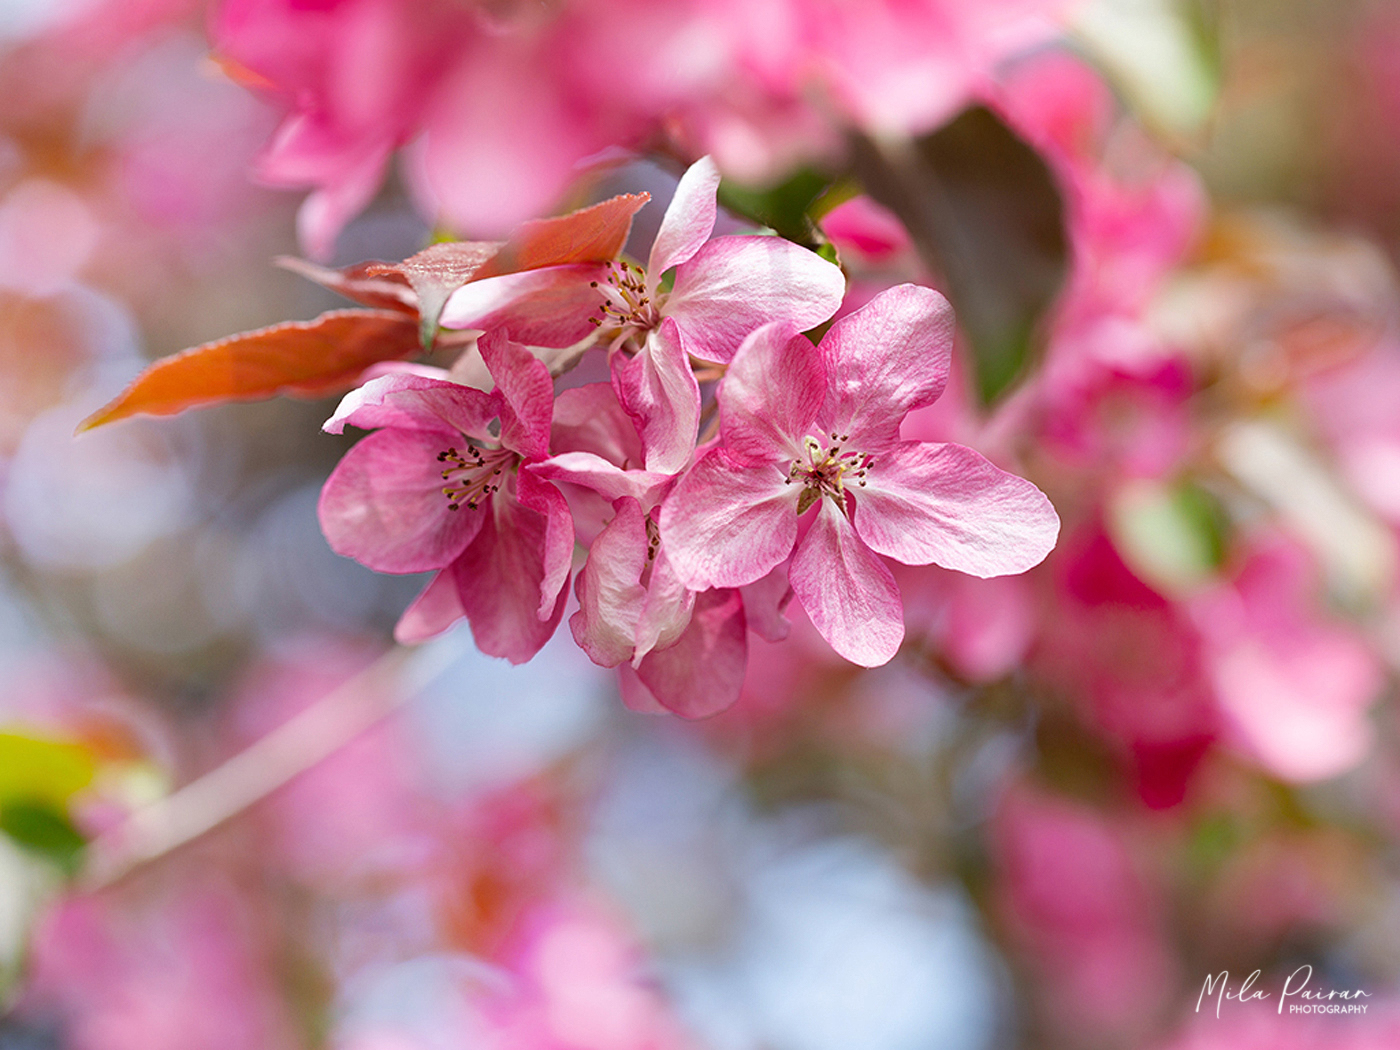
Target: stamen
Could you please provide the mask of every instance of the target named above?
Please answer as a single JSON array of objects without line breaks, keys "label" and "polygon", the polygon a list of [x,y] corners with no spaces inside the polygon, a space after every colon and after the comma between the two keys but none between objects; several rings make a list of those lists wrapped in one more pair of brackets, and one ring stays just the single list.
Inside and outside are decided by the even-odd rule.
[{"label": "stamen", "polygon": [[610,265],[610,271],[604,283],[590,282],[591,286],[599,291],[603,298],[599,311],[601,318],[598,326],[606,326],[615,333],[619,344],[630,337],[643,335],[658,326],[661,320],[658,303],[654,303],[648,291],[645,270],[641,267],[619,260]]},{"label": "stamen", "polygon": [[450,483],[441,490],[448,500],[448,510],[457,511],[464,505],[471,510],[477,509],[486,498],[500,489],[500,482],[496,481],[507,467],[514,466],[518,459],[517,454],[503,448],[485,449],[469,444],[463,453],[452,447],[436,455],[438,462],[451,464],[440,473],[443,480]]},{"label": "stamen", "polygon": [[847,485],[854,481],[857,487],[866,487],[866,474],[875,461],[871,455],[855,449],[844,450],[844,443],[849,437],[832,430],[831,437],[835,444],[824,446],[815,436],[805,436],[803,442],[805,457],[791,462],[785,484],[801,481],[805,490],[800,497],[798,506],[799,514],[823,497],[829,497],[845,513],[845,494]]}]

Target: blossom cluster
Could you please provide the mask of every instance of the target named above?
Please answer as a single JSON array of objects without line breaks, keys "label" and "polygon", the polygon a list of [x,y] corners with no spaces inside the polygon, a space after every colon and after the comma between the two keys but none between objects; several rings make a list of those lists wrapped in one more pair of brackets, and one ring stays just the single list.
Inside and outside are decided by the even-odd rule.
[{"label": "blossom cluster", "polygon": [[[899,429],[907,413],[936,401],[947,382],[954,329],[951,308],[941,293],[912,284],[894,286],[833,322],[817,342],[804,333],[830,322],[842,305],[845,283],[840,267],[781,237],[714,236],[719,171],[706,157],[682,176],[644,267],[630,262],[549,267],[474,282],[447,299],[440,323],[475,334],[474,345],[449,369],[393,365],[346,396],[325,429],[369,429],[325,482],[320,520],[333,549],[381,572],[437,574],[397,625],[400,642],[424,641],[465,616],[481,651],[519,663],[533,657],[564,615],[576,541],[588,548],[574,585],[579,607],[569,620],[576,642],[602,667],[621,666],[629,702],[700,717],[732,704],[743,681],[748,630],[774,642],[786,634],[785,606],[793,596],[839,655],[868,667],[893,658],[905,633],[900,593],[884,557],[909,565],[937,564],[983,577],[1022,572],[1044,559],[1058,536],[1058,517],[1040,490],[959,444],[903,440]],[[605,354],[610,380],[556,390],[544,358],[580,360],[590,346]],[[551,333],[572,341],[567,356],[517,341]],[[484,365],[486,390],[468,384]]]},{"label": "blossom cluster", "polygon": [[[1396,1046],[1393,849],[1400,823],[1395,695],[1400,658],[1400,304],[1395,217],[1400,116],[1400,21],[1365,4],[1297,25],[1241,20],[1204,56],[1194,6],[1094,0],[208,0],[96,0],[23,16],[54,25],[0,63],[0,469],[0,1047],[379,1050],[1008,1045],[1139,1048]],[[1238,997],[1241,978],[1275,990],[1306,957],[1320,986],[1368,988],[1370,1013],[1335,1026]],[[279,262],[322,288],[266,273],[268,243],[291,243],[279,198],[245,185],[250,165],[260,182],[301,188],[300,257]],[[101,428],[103,422],[277,395],[314,400]],[[1310,75],[1329,126],[1290,142],[1291,106]],[[152,362],[125,392],[73,427],[153,353],[237,328],[250,330]],[[1221,1016],[1197,1009],[1203,974],[1231,973]],[[1242,211],[1237,194],[1280,197],[1331,205]],[[326,288],[356,303],[302,322],[313,306]],[[632,708],[701,722],[609,713],[616,692]]]},{"label": "blossom cluster", "polygon": [[337,233],[375,195],[394,151],[405,148],[405,175],[423,210],[473,238],[498,236],[555,205],[586,161],[607,150],[636,149],[664,133],[680,139],[691,156],[713,153],[726,173],[754,182],[771,181],[802,160],[837,154],[850,124],[884,135],[923,134],[951,116],[985,83],[1001,58],[1052,37],[1072,0],[992,0],[982,3],[820,0],[686,0],[573,0],[549,4],[462,2],[454,0],[228,0],[218,6],[211,33],[221,62],[234,76],[277,101],[285,115],[257,170],[271,185],[313,188],[298,217],[303,243],[312,256],[329,256]]}]

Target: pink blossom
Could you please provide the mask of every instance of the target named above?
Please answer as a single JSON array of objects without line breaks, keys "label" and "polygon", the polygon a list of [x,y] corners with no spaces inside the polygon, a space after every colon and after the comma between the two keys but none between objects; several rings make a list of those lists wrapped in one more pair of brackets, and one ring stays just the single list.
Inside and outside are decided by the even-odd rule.
[{"label": "pink blossom", "polygon": [[496,236],[553,206],[577,173],[577,164],[606,147],[634,139],[643,129],[632,107],[594,105],[581,72],[582,56],[570,44],[579,29],[568,7],[556,12],[535,4],[498,7],[441,0],[346,0],[314,4],[285,0],[225,0],[212,26],[215,45],[241,78],[273,94],[285,107],[285,117],[259,165],[259,177],[272,185],[313,187],[299,214],[299,233],[310,255],[327,256],[341,227],[374,197],[393,152],[413,142],[404,173],[423,210],[478,238]]},{"label": "pink blossom", "polygon": [[197,889],[186,879],[155,897],[74,896],[63,899],[44,918],[36,938],[26,1003],[37,1015],[63,1018],[63,1045],[80,1050],[277,1050],[297,1046],[291,1021],[271,977],[271,948],[255,904],[205,867]]},{"label": "pink blossom", "polygon": [[[998,469],[972,450],[958,445],[902,441],[898,430],[906,413],[939,397],[948,375],[953,323],[947,300],[929,289],[903,284],[835,323],[816,348],[789,323],[777,322],[756,330],[736,353],[719,391],[723,437],[682,478],[661,508],[661,532],[680,578],[693,589],[751,584],[791,556],[792,589],[817,628],[842,657],[870,667],[891,659],[904,637],[900,593],[880,554],[908,564],[936,563],[983,577],[1022,572],[1043,559],[1055,542],[1059,520],[1045,496],[1030,483]],[[815,505],[819,513],[807,523],[800,519]]]},{"label": "pink blossom", "polygon": [[1161,891],[1138,871],[1123,830],[1089,807],[1018,785],[1008,791],[994,818],[993,843],[1003,880],[999,896],[1010,931],[1035,964],[1045,995],[1045,1009],[1066,1032],[1074,1032],[1083,1043],[1095,1043],[1107,1034],[1123,1045],[1134,1045],[1171,998],[1177,977],[1174,961],[1163,941]]},{"label": "pink blossom", "polygon": [[[569,448],[529,469],[542,478],[590,489],[610,504],[612,515],[590,544],[590,555],[575,584],[581,606],[569,621],[576,640],[594,662],[609,668],[630,660],[635,666],[653,649],[672,645],[688,624],[695,594],[680,583],[663,551],[652,512],[674,480],[672,475],[628,468],[596,452]],[[611,434],[631,425],[609,387],[600,384],[577,389],[596,409],[595,425],[611,412],[622,417],[611,425],[601,427]],[[593,435],[578,435],[586,441]]]},{"label": "pink blossom", "polygon": [[[610,277],[593,283],[602,299],[595,322],[612,355],[613,381],[619,401],[636,422],[644,445],[646,469],[669,474],[683,469],[692,457],[700,410],[699,388],[689,358],[724,363],[752,330],[770,321],[788,321],[806,330],[830,318],[840,304],[845,282],[840,270],[810,251],[778,237],[734,236],[711,238],[717,215],[718,169],[705,157],[685,172],[661,223],[645,269],[625,262],[614,263]],[[449,300],[442,318],[446,327],[481,327],[481,289],[469,286]],[[675,280],[669,291],[662,287],[662,275],[674,268]]]},{"label": "pink blossom", "polygon": [[564,392],[559,400],[591,407],[589,425],[555,429],[557,455],[528,469],[561,485],[567,492],[579,486],[610,502],[611,517],[591,542],[588,558],[575,583],[579,606],[569,622],[576,641],[595,663],[606,667],[629,666],[621,671],[624,700],[636,708],[669,710],[687,717],[702,717],[727,707],[738,698],[747,657],[745,607],[736,590],[698,592],[683,586],[669,560],[656,523],[656,508],[675,480],[672,475],[625,469],[638,448],[635,431],[609,387],[599,384]]},{"label": "pink blossom", "polygon": [[1135,777],[1139,798],[1152,809],[1180,804],[1202,759],[1218,733],[1219,717],[1203,664],[1201,640],[1186,611],[1162,596],[1132,573],[1099,523],[1091,521],[1063,539],[1053,559],[1055,615],[1044,620],[1033,658],[1036,673],[1058,691],[1081,700],[1081,717],[1118,748]]},{"label": "pink blossom", "polygon": [[441,571],[400,620],[395,637],[406,643],[433,636],[465,614],[481,651],[519,663],[531,658],[552,634],[561,616],[574,536],[568,506],[558,490],[520,467],[547,457],[554,387],[545,367],[524,348],[492,333],[480,339],[481,353],[497,386],[491,393],[422,375],[401,372],[376,379],[348,395],[324,428],[336,434],[348,424],[377,430],[353,447],[325,483],[319,508],[322,527],[332,548],[380,572]]},{"label": "pink blossom", "polygon": [[991,0],[981,3],[959,3],[946,0],[879,0],[857,4],[832,0],[800,0],[808,37],[806,59],[818,73],[821,85],[852,123],[877,135],[918,135],[930,131],[955,114],[989,78],[998,61],[1055,37],[1058,21],[1071,4],[1065,0]]},{"label": "pink blossom", "polygon": [[1313,572],[1305,551],[1290,542],[1278,538],[1258,542],[1233,581],[1197,598],[1191,606],[1205,646],[1206,664],[1216,697],[1235,740],[1267,769],[1285,779],[1304,782],[1334,776],[1358,764],[1371,746],[1372,731],[1366,710],[1379,695],[1384,681],[1379,661],[1357,634],[1313,611]]}]

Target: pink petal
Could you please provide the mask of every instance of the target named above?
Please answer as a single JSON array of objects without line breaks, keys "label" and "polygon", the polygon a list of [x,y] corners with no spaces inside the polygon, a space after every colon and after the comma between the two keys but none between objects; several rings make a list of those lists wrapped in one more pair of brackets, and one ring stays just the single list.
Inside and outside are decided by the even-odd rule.
[{"label": "pink petal", "polygon": [[556,397],[550,446],[556,453],[581,452],[593,453],[624,469],[639,467],[643,461],[642,445],[634,424],[621,405],[610,383],[594,383],[561,391]]},{"label": "pink petal", "polygon": [[941,293],[906,283],[883,292],[864,307],[836,321],[818,345],[827,369],[831,392],[822,417],[831,427],[869,445],[898,441],[900,424],[907,411],[936,401],[947,384],[955,322],[951,308]]},{"label": "pink petal", "polygon": [[542,621],[553,614],[557,596],[564,590],[571,567],[575,539],[572,516],[565,497],[553,484],[537,478],[525,471],[521,471],[516,478],[517,496],[524,506],[544,516],[545,528],[541,550],[543,573],[540,584],[540,601],[537,614]]},{"label": "pink petal", "polygon": [[539,612],[546,573],[544,556],[547,526],[545,516],[499,493],[491,499],[480,533],[451,567],[463,611],[468,618],[477,647],[488,655],[502,657],[517,665],[531,659],[552,635],[562,617],[565,599],[562,589],[548,619],[541,619]]},{"label": "pink petal", "polygon": [[651,250],[647,271],[652,282],[658,281],[665,271],[692,258],[713,231],[717,216],[716,196],[720,182],[720,174],[712,159],[707,156],[694,163],[682,176],[662,221]]},{"label": "pink petal", "polygon": [[435,432],[452,436],[463,434],[481,439],[489,438],[488,425],[498,414],[497,401],[492,395],[443,379],[406,372],[397,372],[373,379],[347,394],[322,429],[339,435],[347,424],[364,429],[391,427]]},{"label": "pink petal", "polygon": [[394,631],[395,641],[403,645],[412,645],[426,641],[446,631],[465,615],[453,573],[446,570],[439,572],[402,615]]},{"label": "pink petal", "polygon": [[1042,561],[1056,543],[1060,520],[1049,500],[1030,482],[997,468],[976,452],[960,445],[904,442],[876,456],[867,476],[867,486],[856,490],[855,529],[872,549],[911,566],[932,563],[981,577],[1021,573]]},{"label": "pink petal", "polygon": [[673,475],[637,470],[624,470],[596,455],[586,452],[574,452],[562,454],[532,465],[526,469],[541,478],[557,482],[568,482],[586,487],[602,495],[610,502],[625,497],[637,500],[650,510],[674,479]]},{"label": "pink petal", "polygon": [[379,572],[410,573],[443,568],[461,553],[482,528],[483,511],[467,508],[450,512],[437,456],[451,441],[439,431],[382,429],[367,436],[350,449],[328,478],[320,496],[318,511],[321,527],[332,549]]},{"label": "pink petal", "polygon": [[576,163],[607,145],[610,137],[597,125],[610,114],[584,113],[581,100],[570,93],[565,78],[540,71],[558,68],[558,58],[542,47],[549,39],[536,33],[480,36],[477,47],[458,48],[456,69],[440,82],[424,122],[425,135],[418,164],[407,166],[405,173],[419,194],[437,202],[444,222],[474,240],[504,236],[519,223],[549,211],[577,175]]},{"label": "pink petal", "polygon": [[570,627],[576,642],[596,664],[606,667],[614,667],[633,658],[638,620],[647,594],[639,579],[647,565],[648,542],[642,510],[634,499],[619,499],[613,519],[594,540],[587,560],[575,584],[580,608],[570,619]]},{"label": "pink petal", "polygon": [[500,438],[501,446],[517,452],[527,459],[541,459],[547,456],[554,397],[552,380],[545,365],[533,356],[527,348],[506,338],[498,332],[487,332],[478,342],[480,352],[501,397]]},{"label": "pink petal", "polygon": [[660,524],[662,540],[679,578],[692,590],[742,586],[763,577],[790,554],[797,537],[797,505],[801,487],[788,484],[781,470],[771,464],[754,467],[733,461],[721,447],[707,451],[681,479],[661,507]]},{"label": "pink petal", "polygon": [[673,321],[667,319],[658,330],[649,335],[641,351],[629,360],[618,356],[613,363],[613,385],[620,402],[634,420],[645,449],[645,465],[648,470],[672,474],[684,469],[694,452],[700,411],[699,388]]},{"label": "pink petal", "polygon": [[812,252],[781,238],[761,236],[730,236],[710,240],[688,261],[677,268],[675,286],[662,308],[664,314],[677,320],[687,352],[707,361],[728,362],[748,333],[770,321],[787,321],[804,331],[829,319],[840,306],[846,284],[841,270]]},{"label": "pink petal", "polygon": [[664,715],[670,713],[656,698],[638,676],[636,671],[627,664],[622,664],[617,668],[618,674],[617,683],[620,697],[627,708],[635,713]]},{"label": "pink petal", "polygon": [[902,600],[890,570],[856,533],[849,522],[830,500],[822,499],[819,514],[795,551],[790,571],[792,589],[818,631],[839,655],[861,666],[872,667],[887,663],[897,652],[904,636]]},{"label": "pink petal", "polygon": [[790,632],[791,623],[783,613],[794,596],[786,568],[780,565],[762,578],[741,588],[748,626],[765,641],[778,642],[785,640]]},{"label": "pink petal", "polygon": [[340,230],[366,206],[380,187],[393,146],[391,137],[373,133],[348,135],[331,120],[304,113],[294,113],[278,128],[265,154],[258,160],[256,178],[269,185],[301,187],[310,184],[316,187],[303,203],[297,214],[298,239],[309,258],[324,261],[332,255]]},{"label": "pink petal", "polygon": [[675,572],[662,546],[658,548],[651,563],[651,572],[646,584],[646,594],[637,623],[636,634],[636,649],[633,655],[634,667],[652,650],[665,649],[675,644],[690,622],[696,598],[696,592],[685,587]]},{"label": "pink petal", "polygon": [[818,351],[803,334],[789,322],[773,322],[751,332],[736,352],[718,392],[722,415],[722,434],[725,447],[734,458],[754,464],[794,459],[802,454],[801,440],[822,407],[826,392],[826,381]]},{"label": "pink petal", "polygon": [[607,271],[604,267],[592,265],[571,265],[542,268],[488,278],[466,284],[451,295],[439,321],[443,327],[457,329],[499,330],[513,341],[534,346],[562,347],[572,345],[589,336],[595,330],[589,319],[596,312],[599,296],[589,284]]},{"label": "pink petal", "polygon": [[743,604],[737,590],[707,590],[697,597],[689,626],[673,646],[652,652],[637,667],[637,676],[650,693],[667,709],[683,718],[696,719],[711,716],[731,706],[739,697],[746,669],[747,639]]},{"label": "pink petal", "polygon": [[1207,665],[1217,698],[1236,738],[1272,773],[1291,782],[1311,782],[1336,776],[1360,764],[1374,741],[1374,731],[1366,709],[1367,703],[1379,695],[1382,683],[1375,659],[1360,641],[1341,632],[1318,631],[1314,635],[1296,640],[1294,647],[1285,652],[1252,637],[1229,649],[1212,654]]},{"label": "pink petal", "polygon": [[364,157],[353,167],[339,174],[333,183],[317,188],[306,197],[298,211],[296,219],[297,238],[308,258],[322,262],[329,260],[334,254],[337,238],[343,227],[370,203],[382,182],[391,150],[385,145]]}]

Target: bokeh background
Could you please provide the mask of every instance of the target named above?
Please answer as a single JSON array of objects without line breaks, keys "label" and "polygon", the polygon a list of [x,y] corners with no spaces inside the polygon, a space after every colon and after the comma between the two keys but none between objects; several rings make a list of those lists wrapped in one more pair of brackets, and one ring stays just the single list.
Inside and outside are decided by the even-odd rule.
[{"label": "bokeh background", "polygon": [[[729,175],[730,227],[781,222],[811,172],[852,171],[867,193],[822,213],[818,235],[838,248],[857,299],[899,279],[948,290],[964,323],[954,391],[912,424],[919,437],[960,440],[1014,464],[1052,497],[1065,525],[1056,553],[1026,576],[982,581],[931,568],[901,573],[911,629],[897,661],[865,673],[837,659],[798,613],[786,643],[753,642],[743,698],[705,722],[633,713],[564,632],[521,668],[477,655],[465,626],[388,666],[392,625],[423,581],[376,575],[328,550],[315,519],[317,492],[349,441],[319,431],[334,402],[278,400],[123,422],[74,438],[74,427],[153,359],[230,333],[334,308],[335,297],[270,262],[296,253],[299,192],[271,186],[267,149],[289,107],[239,55],[215,49],[218,12],[195,0],[0,0],[0,1050],[670,1050],[980,1050],[984,1048],[1382,1048],[1400,1046],[1400,745],[1394,699],[1400,656],[1400,11],[1380,0],[1108,0],[1054,6],[1053,29],[993,50],[972,89],[898,138],[858,120],[812,153],[775,141],[801,122],[785,111],[737,123],[731,109],[683,95],[661,114],[667,134],[627,143],[568,203],[644,188],[655,196],[634,230],[633,255],[644,251],[684,160],[713,147]],[[141,863],[115,849],[134,814],[161,813],[161,801],[330,696],[333,755],[318,763],[308,728],[282,730],[306,770],[190,842]],[[444,228],[417,188],[406,159],[333,241],[334,262],[405,258]],[[602,3],[587,63],[625,81],[644,12]],[[1306,965],[1314,989],[1364,989],[1365,1016],[1277,1014],[1284,979]],[[1257,968],[1268,1001],[1197,1005],[1206,975],[1228,969],[1232,988]],[[344,696],[393,712],[360,734]],[[518,5],[460,5],[508,22]],[[526,91],[530,70],[491,89]]]}]

